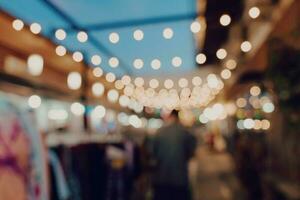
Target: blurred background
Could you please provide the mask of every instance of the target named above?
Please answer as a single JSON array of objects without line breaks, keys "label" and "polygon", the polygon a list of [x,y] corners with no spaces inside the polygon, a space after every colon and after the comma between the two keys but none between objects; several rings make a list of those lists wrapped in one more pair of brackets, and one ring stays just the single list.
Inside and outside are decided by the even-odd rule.
[{"label": "blurred background", "polygon": [[111,199],[115,200],[136,199],[153,199],[151,157],[144,142],[155,137],[157,130],[167,125],[165,121],[173,109],[179,110],[179,120],[197,140],[197,148],[194,156],[189,163],[189,172],[191,192],[194,200],[257,199],[300,199],[300,107],[300,0],[151,0],[104,1],[62,0],[11,0],[0,2],[0,199],[43,199],[76,200]]}]

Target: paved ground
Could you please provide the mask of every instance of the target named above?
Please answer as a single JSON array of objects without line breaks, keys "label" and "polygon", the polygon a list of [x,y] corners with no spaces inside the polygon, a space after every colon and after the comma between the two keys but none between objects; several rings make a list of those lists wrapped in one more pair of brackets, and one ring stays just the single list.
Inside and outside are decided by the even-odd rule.
[{"label": "paved ground", "polygon": [[206,147],[200,147],[197,151],[195,158],[191,161],[190,166],[190,174],[193,188],[194,200],[236,200],[243,199],[240,185],[238,180],[235,174],[234,168],[234,164],[231,156],[227,153],[217,153],[209,151]]}]

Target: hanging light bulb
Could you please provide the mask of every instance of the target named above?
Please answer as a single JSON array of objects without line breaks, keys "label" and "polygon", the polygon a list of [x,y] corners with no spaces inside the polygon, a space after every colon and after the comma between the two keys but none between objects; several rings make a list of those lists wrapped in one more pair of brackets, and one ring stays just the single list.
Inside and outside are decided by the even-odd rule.
[{"label": "hanging light bulb", "polygon": [[135,40],[140,41],[144,38],[144,34],[142,30],[138,29],[134,31],[133,36]]},{"label": "hanging light bulb", "polygon": [[241,50],[244,52],[249,52],[252,48],[252,46],[250,42],[248,41],[244,41],[241,45]]},{"label": "hanging light bulb", "polygon": [[257,19],[255,18],[259,17],[260,13],[260,9],[257,7],[253,7],[251,8],[250,8],[248,12],[249,16],[253,19]]},{"label": "hanging light bulb", "polygon": [[57,29],[55,33],[55,37],[59,40],[64,40],[66,37],[66,32],[62,29]]},{"label": "hanging light bulb", "polygon": [[44,61],[42,56],[37,54],[33,54],[29,56],[27,60],[28,71],[31,75],[36,76],[38,76],[42,74],[44,65]]},{"label": "hanging light bulb", "polygon": [[201,53],[197,55],[196,58],[196,62],[199,64],[204,64],[206,62],[206,58],[205,54]]},{"label": "hanging light bulb", "polygon": [[100,77],[103,75],[103,70],[99,67],[97,67],[93,69],[93,74],[94,76],[99,78]]},{"label": "hanging light bulb", "polygon": [[24,22],[23,21],[19,19],[15,19],[12,23],[12,27],[17,31],[21,31],[22,30],[24,26]]},{"label": "hanging light bulb", "polygon": [[83,106],[82,104],[78,102],[75,102],[71,104],[70,109],[73,114],[77,116],[80,116],[84,114],[85,110],[84,104]]},{"label": "hanging light bulb", "polygon": [[173,57],[172,60],[172,65],[175,67],[180,67],[182,64],[182,59],[180,57],[176,56],[177,57]]},{"label": "hanging light bulb", "polygon": [[192,22],[190,28],[193,33],[197,33],[200,32],[201,28],[201,24],[197,21],[193,21],[195,22]]},{"label": "hanging light bulb", "polygon": [[32,108],[36,109],[36,108],[40,107],[42,101],[40,97],[37,95],[33,95],[29,97],[28,100],[28,105]]},{"label": "hanging light bulb", "polygon": [[159,81],[156,79],[151,79],[149,82],[149,86],[154,89],[158,87],[159,85]]},{"label": "hanging light bulb", "polygon": [[100,56],[98,55],[93,55],[91,58],[91,60],[92,64],[96,66],[101,64],[102,60]]},{"label": "hanging light bulb", "polygon": [[223,26],[228,26],[231,22],[231,17],[227,14],[223,14],[220,18],[220,24]]},{"label": "hanging light bulb", "polygon": [[42,29],[40,24],[36,23],[32,23],[30,26],[30,29],[33,34],[39,34],[40,33]]},{"label": "hanging light bulb", "polygon": [[112,33],[110,33],[109,38],[110,42],[114,44],[118,43],[120,38],[119,39],[119,34],[114,32]]},{"label": "hanging light bulb", "polygon": [[144,63],[142,59],[135,59],[133,63],[133,66],[137,69],[141,69],[144,65]]},{"label": "hanging light bulb", "polygon": [[82,78],[79,72],[70,72],[68,75],[67,81],[68,87],[72,90],[76,90],[80,88],[81,87],[82,79]]},{"label": "hanging light bulb", "polygon": [[92,86],[92,92],[94,96],[99,97],[103,95],[105,89],[102,83],[94,83]]},{"label": "hanging light bulb", "polygon": [[161,61],[157,59],[154,59],[153,61],[152,59],[151,66],[154,70],[158,70],[161,66]]},{"label": "hanging light bulb", "polygon": [[76,62],[81,62],[83,60],[83,56],[81,52],[77,51],[75,51],[72,56],[73,60]]},{"label": "hanging light bulb", "polygon": [[86,32],[82,31],[78,32],[77,36],[77,40],[82,43],[86,42],[88,40],[88,36]]},{"label": "hanging light bulb", "polygon": [[170,39],[173,37],[173,33],[174,34],[172,29],[170,28],[165,28],[163,31],[163,37],[166,39]]},{"label": "hanging light bulb", "polygon": [[55,51],[58,56],[64,56],[65,55],[67,51],[65,47],[61,45],[60,45],[56,47]]}]

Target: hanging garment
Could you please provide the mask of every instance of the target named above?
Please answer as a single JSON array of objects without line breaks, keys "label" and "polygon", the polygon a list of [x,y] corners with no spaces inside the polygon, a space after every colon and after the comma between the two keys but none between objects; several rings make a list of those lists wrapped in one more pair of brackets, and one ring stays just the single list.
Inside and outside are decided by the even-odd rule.
[{"label": "hanging garment", "polygon": [[30,120],[27,115],[19,111],[17,107],[10,103],[5,97],[0,96],[0,199],[7,200],[13,199],[14,200],[48,200],[46,171],[41,142],[38,132],[34,129],[34,125],[30,123]]}]

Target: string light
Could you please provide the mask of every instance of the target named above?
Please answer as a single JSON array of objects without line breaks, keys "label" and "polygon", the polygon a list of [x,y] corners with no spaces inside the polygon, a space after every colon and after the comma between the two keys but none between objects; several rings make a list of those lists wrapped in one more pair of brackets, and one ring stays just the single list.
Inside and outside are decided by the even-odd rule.
[{"label": "string light", "polygon": [[114,32],[112,33],[110,33],[109,38],[110,42],[114,44],[118,43],[119,41],[119,34]]},{"label": "string light", "polygon": [[164,85],[166,89],[171,89],[174,85],[173,81],[171,79],[167,79],[166,81],[165,79]]},{"label": "string light", "polygon": [[33,54],[29,56],[27,60],[27,64],[28,70],[29,73],[34,76],[38,76],[42,74],[44,65],[44,61],[42,56],[37,54]]},{"label": "string light", "polygon": [[202,80],[199,76],[195,76],[194,78],[193,76],[192,83],[194,86],[200,86],[202,82]]},{"label": "string light", "polygon": [[182,79],[179,79],[178,83],[179,87],[184,88],[188,86],[188,80],[184,78],[180,78]]},{"label": "string light", "polygon": [[144,34],[142,30],[138,29],[134,31],[133,36],[135,40],[139,41],[143,40],[144,36]]},{"label": "string light", "polygon": [[82,104],[78,102],[75,102],[71,104],[70,109],[73,114],[79,116],[83,115],[85,111],[85,108],[83,104],[82,106]]},{"label": "string light", "polygon": [[263,107],[262,106],[264,112],[266,113],[270,113],[274,112],[275,108],[274,104],[272,102],[268,102],[264,104]]},{"label": "string light", "polygon": [[33,95],[29,97],[28,100],[28,104],[31,108],[35,109],[39,107],[40,107],[42,101],[40,97],[37,95]]},{"label": "string light", "polygon": [[221,60],[225,58],[226,58],[227,54],[227,51],[225,49],[221,48],[222,49],[219,49],[216,53],[217,58]]},{"label": "string light", "polygon": [[244,52],[249,52],[252,48],[252,46],[250,42],[248,41],[244,41],[241,45],[241,50]]},{"label": "string light", "polygon": [[138,77],[134,80],[134,84],[138,87],[142,87],[144,84],[144,79],[140,77]]},{"label": "string light", "polygon": [[72,57],[75,62],[81,62],[83,59],[83,54],[81,52],[77,51],[73,53]]},{"label": "string light", "polygon": [[172,58],[172,65],[175,67],[180,67],[182,64],[182,59],[179,57],[176,57]]},{"label": "string light", "polygon": [[80,88],[81,87],[82,79],[82,78],[79,72],[71,72],[68,74],[67,81],[68,87],[72,90],[76,90]]},{"label": "string light", "polygon": [[65,55],[67,51],[65,47],[61,45],[60,45],[56,47],[55,51],[58,56],[64,56]]},{"label": "string light", "polygon": [[196,33],[200,32],[201,28],[201,24],[197,21],[193,21],[195,22],[192,22],[190,26],[190,30],[194,33]]},{"label": "string light", "polygon": [[110,72],[106,74],[106,80],[109,82],[114,82],[116,78],[115,74],[114,74],[111,72]]},{"label": "string light", "polygon": [[55,33],[55,37],[59,40],[64,40],[66,37],[66,32],[62,29],[57,29]]},{"label": "string light", "polygon": [[223,26],[228,26],[231,22],[231,17],[227,14],[223,14],[220,18],[220,24]]},{"label": "string light", "polygon": [[123,89],[124,87],[124,85],[121,80],[117,80],[115,83],[115,88],[119,90]]},{"label": "string light", "polygon": [[144,63],[142,59],[135,59],[133,63],[133,66],[137,69],[141,69],[144,65]]},{"label": "string light", "polygon": [[92,64],[96,66],[101,64],[102,60],[102,58],[98,55],[93,55],[91,58],[91,60]]},{"label": "string light", "polygon": [[250,88],[250,94],[253,96],[259,96],[261,94],[261,90],[258,86],[254,86]]},{"label": "string light", "polygon": [[257,19],[255,18],[259,17],[260,13],[260,9],[257,7],[253,7],[251,8],[250,8],[248,12],[249,16],[253,19]]},{"label": "string light", "polygon": [[126,75],[124,75],[121,79],[122,83],[125,85],[126,85],[130,84],[131,80],[130,76]]},{"label": "string light", "polygon": [[156,79],[151,79],[149,82],[149,86],[154,89],[158,87],[159,85],[159,81]]},{"label": "string light", "polygon": [[226,68],[230,69],[231,70],[235,69],[237,65],[236,61],[232,59],[230,59],[226,61]]},{"label": "string light", "polygon": [[97,67],[93,69],[93,74],[94,76],[99,78],[100,77],[103,75],[103,70],[99,67]]},{"label": "string light", "polygon": [[119,94],[117,90],[113,89],[112,89],[108,91],[107,96],[109,101],[113,103],[117,102],[119,97]]},{"label": "string light", "polygon": [[172,29],[170,28],[165,28],[163,31],[163,37],[166,39],[170,39],[173,37],[173,33],[174,34]]},{"label": "string light", "polygon": [[109,60],[109,65],[113,68],[114,68],[118,67],[119,63],[119,62],[118,58],[114,57],[111,57]]},{"label": "string light", "polygon": [[33,34],[39,34],[40,33],[42,29],[40,24],[36,23],[32,23],[30,26],[30,29]]},{"label": "string light", "polygon": [[223,69],[225,70],[222,70],[221,75],[222,78],[227,80],[228,79],[231,77],[231,71],[227,69]]},{"label": "string light", "polygon": [[104,106],[100,105],[99,105],[97,106],[96,106],[92,112],[92,114],[91,114],[93,118],[100,119],[101,119],[105,116],[106,112],[106,110]]},{"label": "string light", "polygon": [[82,31],[78,32],[77,36],[77,40],[82,43],[86,42],[88,40],[88,36],[86,32]]},{"label": "string light", "polygon": [[152,59],[151,66],[154,70],[158,70],[161,66],[161,64],[160,60],[156,59],[154,59],[153,61]]},{"label": "string light", "polygon": [[121,95],[119,99],[119,104],[123,107],[127,107],[128,106],[130,101],[129,97],[125,95]]},{"label": "string light", "polygon": [[206,55],[202,53],[201,53],[197,55],[196,58],[196,62],[199,64],[204,64],[206,61]]},{"label": "string light", "polygon": [[101,83],[94,83],[92,86],[92,92],[94,96],[98,97],[102,96],[105,90],[104,85]]},{"label": "string light", "polygon": [[24,26],[24,22],[23,21],[19,19],[15,19],[12,23],[12,27],[17,31],[21,31],[22,30]]},{"label": "string light", "polygon": [[247,103],[246,99],[244,98],[238,98],[236,102],[237,106],[240,108],[246,107]]}]

